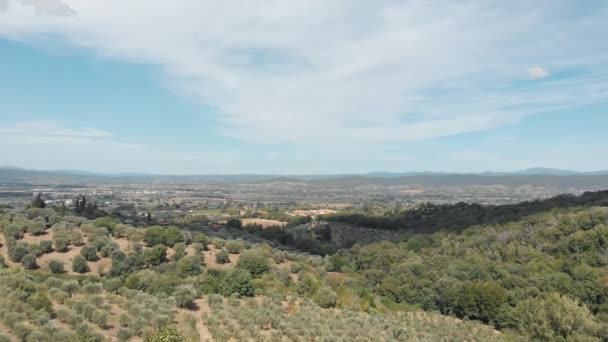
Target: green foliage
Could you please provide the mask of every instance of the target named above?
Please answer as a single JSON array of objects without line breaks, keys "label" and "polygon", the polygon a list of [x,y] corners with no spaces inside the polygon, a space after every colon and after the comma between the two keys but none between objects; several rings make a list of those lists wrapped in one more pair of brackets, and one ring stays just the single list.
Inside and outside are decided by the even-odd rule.
[{"label": "green foliage", "polygon": [[237,229],[242,229],[243,225],[241,220],[236,218],[231,218],[227,220],[226,225],[228,227],[234,228]]},{"label": "green foliage", "polygon": [[159,265],[166,261],[167,261],[167,248],[163,245],[156,245],[151,248],[144,251],[144,260],[146,264],[151,265]]},{"label": "green foliage", "polygon": [[116,226],[118,222],[113,218],[108,216],[104,217],[97,218],[93,221],[93,225],[97,227],[103,227],[107,228],[111,232],[113,231]]},{"label": "green foliage", "polygon": [[320,307],[325,308],[330,308],[336,306],[337,300],[337,294],[329,287],[323,287],[318,290],[314,296],[314,300]]},{"label": "green foliage", "polygon": [[216,263],[221,264],[231,263],[230,262],[230,258],[229,254],[226,250],[222,249],[216,253],[215,260],[216,258]]},{"label": "green foliage", "polygon": [[32,254],[26,254],[21,260],[22,265],[27,269],[34,269],[38,268],[38,266],[36,260],[36,255]]},{"label": "green foliage", "polygon": [[197,297],[197,293],[195,289],[190,285],[182,285],[177,287],[173,295],[175,299],[178,306],[184,308],[190,308],[194,306],[194,301]]},{"label": "green foliage", "polygon": [[229,296],[235,293],[242,296],[253,296],[254,292],[253,284],[251,274],[245,270],[239,269],[234,269],[226,272],[222,279],[222,281],[220,289],[220,293],[225,296]]},{"label": "green foliage", "polygon": [[28,248],[26,244],[25,244],[20,243],[13,246],[9,247],[8,252],[9,256],[13,262],[21,262],[22,258],[27,254],[29,253]]},{"label": "green foliage", "polygon": [[203,250],[206,250],[209,243],[209,239],[207,235],[199,233],[197,233],[193,235],[193,243],[201,244],[203,246]]},{"label": "green foliage", "polygon": [[587,307],[575,300],[555,293],[551,293],[541,298],[535,298],[526,300],[521,302],[515,307],[514,312],[515,321],[514,326],[522,332],[529,334],[532,339],[542,341],[577,341],[586,340],[588,336],[596,336],[599,332],[599,325],[593,315]]},{"label": "green foliage", "polygon": [[26,230],[27,230],[27,232],[33,235],[40,235],[44,233],[46,228],[46,223],[44,219],[40,217],[38,217],[28,222]]},{"label": "green foliage", "polygon": [[178,261],[177,269],[180,275],[185,277],[188,276],[195,276],[200,274],[203,272],[203,268],[201,264],[201,256],[187,256]]},{"label": "green foliage", "polygon": [[97,250],[94,246],[88,245],[82,247],[80,253],[83,258],[87,261],[91,261],[93,262],[98,260],[99,259],[97,255]]},{"label": "green foliage", "polygon": [[226,243],[226,249],[229,253],[234,254],[238,254],[245,249],[245,244],[243,240],[231,240]]},{"label": "green foliage", "polygon": [[53,311],[53,305],[49,297],[45,294],[41,292],[36,292],[36,293],[29,297],[27,301],[30,306],[35,310],[43,310],[49,313]]},{"label": "green foliage", "polygon": [[166,227],[156,226],[148,228],[144,234],[143,240],[150,246],[159,245],[164,245],[172,248],[175,244],[186,241],[180,229],[174,226]]},{"label": "green foliage", "polygon": [[243,269],[247,270],[252,276],[257,277],[269,271],[270,267],[267,259],[256,251],[249,251],[242,253],[237,263],[237,267]]},{"label": "green foliage", "polygon": [[40,252],[43,254],[47,254],[52,252],[53,250],[53,244],[51,240],[44,240],[39,242]]},{"label": "green foliage", "polygon": [[45,202],[42,198],[42,194],[40,193],[39,192],[31,203],[31,207],[36,208],[45,208],[46,206]]},{"label": "green foliage", "polygon": [[78,255],[76,256],[75,256],[72,262],[72,270],[73,272],[82,273],[86,273],[90,271],[86,260],[83,256],[79,255]]},{"label": "green foliage", "polygon": [[180,333],[179,333],[175,327],[171,326],[161,328],[150,334],[148,334],[144,340],[144,342],[182,342],[186,341],[185,337]]},{"label": "green foliage", "polygon": [[55,250],[59,252],[63,252],[67,251],[69,245],[69,241],[66,237],[58,235],[54,235],[53,242],[55,246]]},{"label": "green foliage", "polygon": [[174,247],[174,253],[172,256],[172,261],[178,261],[186,255],[186,247],[184,243],[176,243]]},{"label": "green foliage", "polygon": [[50,260],[49,265],[50,271],[54,274],[60,274],[64,273],[64,264],[62,261],[58,260]]}]

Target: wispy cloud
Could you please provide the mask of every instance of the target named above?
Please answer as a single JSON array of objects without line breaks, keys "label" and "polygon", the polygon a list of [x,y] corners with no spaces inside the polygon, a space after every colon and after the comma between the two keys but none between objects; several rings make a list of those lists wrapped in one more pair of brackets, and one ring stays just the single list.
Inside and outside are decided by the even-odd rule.
[{"label": "wispy cloud", "polygon": [[60,0],[17,0],[24,4],[34,7],[37,14],[49,15],[56,16],[71,16],[77,13],[69,6]]},{"label": "wispy cloud", "polygon": [[[0,21],[0,36],[26,40],[48,32],[63,35],[71,44],[92,49],[104,57],[156,65],[165,71],[170,86],[196,96],[217,110],[215,121],[217,132],[246,141],[275,144],[289,143],[301,146],[350,145],[355,152],[359,145],[381,145],[434,138],[490,129],[517,122],[530,115],[594,103],[608,97],[608,79],[605,74],[608,67],[608,4],[600,4],[592,11],[572,11],[580,2],[572,0],[541,1],[531,8],[528,1],[374,1],[319,0],[267,1],[214,1],[184,0],[179,3],[163,0],[67,0],[62,3],[79,14],[68,18],[37,15],[43,0],[26,0],[37,8],[13,0]],[[570,79],[546,78],[553,72],[577,70]],[[522,70],[527,71],[527,79],[522,80]],[[533,82],[540,78],[547,82]]]},{"label": "wispy cloud", "polygon": [[47,121],[31,121],[27,122],[20,122],[4,127],[0,127],[0,135],[9,136],[13,138],[25,138],[31,141],[47,142],[51,140],[76,140],[87,141],[98,140],[111,137],[113,135],[109,132],[92,128],[69,128],[53,122]]},{"label": "wispy cloud", "polygon": [[547,77],[550,75],[549,71],[541,67],[533,67],[529,69],[528,70],[528,75],[533,79],[539,79]]}]

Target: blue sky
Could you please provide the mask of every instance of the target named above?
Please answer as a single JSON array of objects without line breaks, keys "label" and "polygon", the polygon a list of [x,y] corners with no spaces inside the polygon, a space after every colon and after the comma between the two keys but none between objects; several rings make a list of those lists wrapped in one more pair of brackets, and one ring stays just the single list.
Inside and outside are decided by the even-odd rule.
[{"label": "blue sky", "polygon": [[64,0],[0,0],[0,164],[40,169],[74,169],[104,172],[139,172],[179,174],[240,173],[305,174],[318,173],[359,173],[379,170],[476,172],[488,170],[509,171],[539,166],[583,170],[608,169],[608,134],[608,3],[601,1],[540,1],[531,7],[527,1],[466,1],[447,3],[439,1],[330,1],[256,2],[183,0],[177,3],[152,0],[143,8],[138,1]]}]

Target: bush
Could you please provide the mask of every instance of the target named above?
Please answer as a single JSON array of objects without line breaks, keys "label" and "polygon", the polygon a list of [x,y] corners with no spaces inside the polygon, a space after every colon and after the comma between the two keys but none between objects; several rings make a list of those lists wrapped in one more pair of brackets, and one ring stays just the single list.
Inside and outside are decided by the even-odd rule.
[{"label": "bush", "polygon": [[201,265],[201,260],[200,256],[187,256],[179,260],[177,267],[178,272],[183,276],[195,276],[200,274],[204,271]]},{"label": "bush", "polygon": [[51,272],[54,274],[60,274],[64,273],[64,264],[62,261],[58,260],[51,260],[49,263],[49,267]]},{"label": "bush", "polygon": [[148,249],[144,251],[144,260],[146,264],[151,265],[159,265],[166,261],[167,261],[167,256],[166,247],[163,245],[156,245],[152,248]]},{"label": "bush", "polygon": [[581,339],[584,336],[597,336],[599,326],[588,308],[577,301],[559,294],[554,293],[546,295],[544,298],[537,298],[531,299],[518,303],[514,311],[514,315],[516,318],[516,325],[519,330],[524,333],[529,333],[532,340],[547,341],[573,341]]},{"label": "bush", "polygon": [[255,251],[248,251],[244,253],[243,252],[237,264],[237,267],[243,269],[247,270],[252,276],[256,277],[260,276],[264,273],[268,272],[270,268],[268,261],[265,257]]},{"label": "bush", "polygon": [[174,253],[172,256],[172,261],[178,261],[186,255],[186,247],[184,243],[176,243],[174,247]]},{"label": "bush", "polygon": [[148,228],[144,234],[144,240],[149,246],[156,245],[164,245],[169,247],[173,247],[176,243],[185,242],[184,237],[180,229],[174,226],[166,227],[156,226]]},{"label": "bush", "polygon": [[80,253],[83,258],[87,261],[91,261],[93,262],[98,260],[99,259],[97,255],[97,250],[94,246],[88,245],[82,247]]},{"label": "bush", "polygon": [[35,235],[41,235],[45,232],[46,226],[45,220],[41,218],[29,221],[28,225],[27,226],[27,230],[30,234]]},{"label": "bush", "polygon": [[0,269],[8,267],[8,266],[5,259],[3,255],[0,255]]},{"label": "bush", "polygon": [[178,306],[184,308],[192,308],[194,305],[194,301],[197,296],[196,290],[190,285],[182,285],[177,287],[173,295],[174,298]]},{"label": "bush", "polygon": [[320,307],[324,308],[328,308],[335,307],[337,300],[337,294],[329,287],[324,287],[320,289],[319,289],[315,295],[314,300]]},{"label": "bush", "polygon": [[119,246],[113,241],[109,241],[101,248],[100,253],[102,257],[108,257],[112,256],[113,253],[120,250]]},{"label": "bush", "polygon": [[145,336],[144,342],[184,342],[185,340],[184,336],[180,333],[179,333],[175,327],[169,326],[170,327],[165,327],[158,329],[154,332]]},{"label": "bush", "polygon": [[209,239],[207,235],[199,233],[193,235],[193,242],[197,244],[199,244],[203,246],[203,250],[206,250],[209,243]]},{"label": "bush", "polygon": [[221,264],[223,264],[230,263],[230,259],[229,254],[226,250],[222,250],[216,253],[216,263]]},{"label": "bush", "polygon": [[9,248],[8,252],[9,256],[13,262],[21,262],[22,258],[29,252],[27,246],[27,245],[20,243]]},{"label": "bush", "polygon": [[243,250],[245,249],[245,243],[241,240],[231,240],[226,243],[226,249],[229,253],[234,254],[238,254]]},{"label": "bush", "polygon": [[235,293],[242,296],[253,296],[254,292],[253,283],[250,273],[245,270],[241,269],[235,269],[229,271],[224,275],[220,290],[222,295],[229,296]]},{"label": "bush", "polygon": [[53,250],[52,244],[53,244],[51,240],[42,240],[44,241],[40,241],[39,245],[41,254],[42,253],[45,254],[51,253]]},{"label": "bush", "polygon": [[72,264],[72,269],[74,272],[81,273],[86,273],[90,271],[86,260],[83,256],[79,255],[78,255],[74,257]]},{"label": "bush", "polygon": [[43,310],[49,313],[53,312],[53,305],[51,301],[48,296],[41,292],[37,292],[31,296],[27,300],[29,305],[36,310]]},{"label": "bush", "polygon": [[76,231],[72,231],[70,234],[69,240],[72,245],[76,246],[80,246],[84,244],[84,242],[83,237],[81,232],[75,230]]},{"label": "bush", "polygon": [[55,249],[59,252],[63,252],[67,251],[69,244],[69,242],[67,238],[60,236],[55,236],[53,240],[55,247]]},{"label": "bush", "polygon": [[37,269],[38,267],[37,263],[36,262],[36,255],[32,254],[27,254],[22,258],[21,262],[25,269]]},{"label": "bush", "polygon": [[223,248],[225,245],[226,241],[224,239],[218,238],[213,238],[211,242],[215,247],[216,248]]}]

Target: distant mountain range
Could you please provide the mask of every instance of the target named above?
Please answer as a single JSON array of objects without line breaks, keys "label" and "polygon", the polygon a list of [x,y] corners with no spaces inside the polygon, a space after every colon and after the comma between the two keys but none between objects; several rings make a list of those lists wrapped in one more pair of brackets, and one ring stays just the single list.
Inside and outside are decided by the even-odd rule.
[{"label": "distant mountain range", "polygon": [[137,183],[142,184],[149,183],[160,184],[165,183],[188,184],[205,182],[210,183],[301,183],[313,185],[335,185],[352,186],[369,184],[386,185],[419,185],[426,186],[449,185],[505,185],[509,186],[524,185],[556,185],[572,187],[582,186],[586,187],[593,186],[608,187],[608,171],[582,172],[545,168],[534,168],[512,172],[499,172],[489,171],[481,173],[417,172],[406,172],[400,173],[379,171],[362,174],[320,175],[281,175],[259,174],[215,175],[160,175],[137,173],[122,173],[110,174],[68,170],[55,170],[49,171],[33,170],[15,167],[0,167],[0,183],[46,184],[55,185],[61,184],[72,185],[91,183],[95,184],[114,183]]}]

